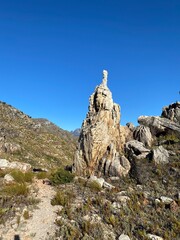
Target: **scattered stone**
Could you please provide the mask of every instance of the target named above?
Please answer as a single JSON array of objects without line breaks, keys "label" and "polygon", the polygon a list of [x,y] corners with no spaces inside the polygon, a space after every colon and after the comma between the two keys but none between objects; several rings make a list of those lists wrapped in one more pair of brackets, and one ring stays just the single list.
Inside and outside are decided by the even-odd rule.
[{"label": "scattered stone", "polygon": [[156,235],[151,234],[147,234],[147,237],[152,240],[163,240],[163,238]]},{"label": "scattered stone", "polygon": [[101,186],[99,187],[103,187],[103,185],[105,181],[103,178],[98,178],[95,176],[91,176],[88,181],[91,182],[96,182]]},{"label": "scattered stone", "polygon": [[146,147],[151,147],[152,143],[153,143],[153,139],[152,135],[150,131],[150,128],[142,125],[141,125],[137,127],[136,127],[133,133],[133,135],[134,139],[140,141],[138,142],[142,142]]},{"label": "scattered stone", "polygon": [[14,182],[15,179],[9,174],[6,174],[4,177],[4,179],[5,183],[9,183]]},{"label": "scattered stone", "polygon": [[14,153],[22,151],[21,150],[21,146],[19,144],[4,142],[6,143],[2,142],[0,144],[0,152],[10,153]]},{"label": "scattered stone", "polygon": [[113,185],[105,181],[104,180],[103,187],[106,188],[110,189],[115,188]]},{"label": "scattered stone", "polygon": [[121,234],[118,239],[119,240],[130,240],[129,236],[124,234]]},{"label": "scattered stone", "polygon": [[127,196],[117,196],[117,201],[121,202],[122,204],[126,204],[128,200],[129,202],[130,198]]},{"label": "scattered stone", "polygon": [[120,177],[110,177],[109,179],[112,181],[119,181],[120,179]]},{"label": "scattered stone", "polygon": [[157,164],[165,164],[169,162],[169,154],[167,150],[162,146],[161,146],[157,147],[158,148],[152,150],[152,160]]},{"label": "scattered stone", "polygon": [[173,199],[168,197],[162,196],[161,195],[160,200],[163,201],[161,202],[165,204],[169,204],[174,201],[173,200]]},{"label": "scattered stone", "polygon": [[121,191],[117,193],[117,196],[126,196],[127,195],[127,191]]},{"label": "scattered stone", "polygon": [[96,174],[104,174],[110,176],[123,176],[127,174],[130,169],[130,165],[127,159],[123,158],[120,154],[123,144],[121,141],[120,132],[120,108],[118,104],[114,103],[112,98],[112,94],[107,85],[107,71],[103,71],[103,80],[101,84],[95,88],[95,92],[91,96],[89,102],[89,111],[82,125],[81,131],[78,143],[78,148],[75,154],[73,170],[77,174],[83,176],[88,176]]},{"label": "scattered stone", "polygon": [[170,204],[170,209],[172,212],[176,212],[177,211],[179,207],[177,203],[174,201],[173,200]]},{"label": "scattered stone", "polygon": [[46,178],[44,179],[43,180],[43,184],[50,185],[51,185],[51,181],[47,178]]}]

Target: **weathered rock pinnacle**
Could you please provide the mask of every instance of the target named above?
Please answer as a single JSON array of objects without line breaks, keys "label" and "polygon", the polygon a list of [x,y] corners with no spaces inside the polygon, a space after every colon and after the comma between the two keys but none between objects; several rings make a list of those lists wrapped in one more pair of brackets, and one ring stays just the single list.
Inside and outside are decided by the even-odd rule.
[{"label": "weathered rock pinnacle", "polygon": [[86,176],[95,175],[100,175],[119,176],[126,175],[130,169],[130,165],[128,160],[121,154],[121,149],[122,145],[120,139],[120,107],[117,103],[113,103],[112,94],[107,85],[107,78],[108,72],[105,70],[103,70],[103,76],[102,83],[96,87],[95,92],[90,96],[89,103],[89,110],[87,114],[86,118],[83,122],[79,139],[77,149],[74,160],[74,170],[77,174]]}]

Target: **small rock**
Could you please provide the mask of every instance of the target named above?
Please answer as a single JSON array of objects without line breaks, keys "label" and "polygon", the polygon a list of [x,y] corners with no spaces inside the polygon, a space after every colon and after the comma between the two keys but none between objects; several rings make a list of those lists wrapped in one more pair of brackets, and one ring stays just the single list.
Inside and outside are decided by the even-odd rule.
[{"label": "small rock", "polygon": [[147,237],[152,240],[163,240],[163,238],[156,235],[151,234],[147,234]]},{"label": "small rock", "polygon": [[89,179],[90,182],[94,182],[94,181],[98,183],[100,186],[101,187],[102,187],[105,181],[103,178],[97,178],[97,177],[92,175]]},{"label": "small rock", "polygon": [[178,209],[179,208],[177,203],[174,201],[170,203],[170,209],[172,212],[176,212]]},{"label": "small rock", "polygon": [[117,200],[123,204],[127,204],[125,203],[131,199],[127,196],[119,196],[118,195]]},{"label": "small rock", "polygon": [[43,178],[43,184],[47,185],[51,185],[51,181],[49,179],[45,178],[44,180]]},{"label": "small rock", "polygon": [[10,174],[6,174],[4,177],[4,181],[7,183],[10,183],[14,181],[15,180]]},{"label": "small rock", "polygon": [[103,187],[106,188],[110,189],[115,188],[114,186],[109,183],[108,183],[105,181],[104,180]]},{"label": "small rock", "polygon": [[116,210],[121,208],[121,204],[117,202],[113,202],[112,206],[114,210],[115,209]]},{"label": "small rock", "polygon": [[126,196],[127,195],[127,191],[121,191],[116,194],[119,196]]},{"label": "small rock", "polygon": [[124,234],[121,234],[118,239],[119,240],[130,240],[129,236]]},{"label": "small rock", "polygon": [[173,203],[173,199],[168,197],[162,196],[161,195],[160,200],[165,204],[171,204],[172,201]]},{"label": "small rock", "polygon": [[155,199],[155,204],[158,204],[162,202],[158,199]]},{"label": "small rock", "polygon": [[117,177],[113,176],[109,178],[111,181],[116,181],[120,180],[120,177],[116,176]]}]

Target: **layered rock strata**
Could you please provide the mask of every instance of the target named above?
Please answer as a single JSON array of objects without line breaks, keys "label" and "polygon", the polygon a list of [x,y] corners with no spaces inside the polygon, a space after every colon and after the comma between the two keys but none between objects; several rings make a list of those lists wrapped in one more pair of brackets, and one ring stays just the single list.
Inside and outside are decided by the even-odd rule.
[{"label": "layered rock strata", "polygon": [[85,119],[82,126],[77,149],[74,160],[74,166],[73,168],[76,174],[85,176],[96,175],[100,175],[119,176],[126,175],[130,169],[130,164],[128,160],[121,154],[122,144],[120,138],[120,106],[113,102],[112,96],[111,92],[107,86],[107,76],[108,74],[106,70],[104,70],[102,83],[96,87],[95,92],[90,96],[89,103],[89,110]]}]

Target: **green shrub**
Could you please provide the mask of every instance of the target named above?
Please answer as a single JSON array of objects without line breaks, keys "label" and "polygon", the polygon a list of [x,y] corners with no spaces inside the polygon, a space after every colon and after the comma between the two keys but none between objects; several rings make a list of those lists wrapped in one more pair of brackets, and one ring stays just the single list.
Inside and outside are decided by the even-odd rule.
[{"label": "green shrub", "polygon": [[53,185],[63,184],[72,182],[74,178],[74,174],[72,174],[72,173],[61,168],[59,169],[54,173],[52,175],[50,178],[51,181]]}]

